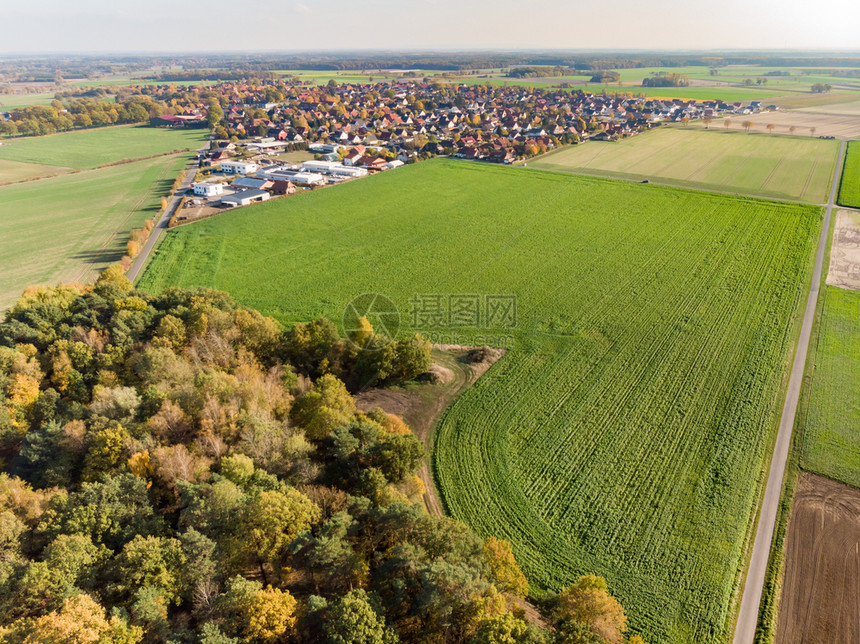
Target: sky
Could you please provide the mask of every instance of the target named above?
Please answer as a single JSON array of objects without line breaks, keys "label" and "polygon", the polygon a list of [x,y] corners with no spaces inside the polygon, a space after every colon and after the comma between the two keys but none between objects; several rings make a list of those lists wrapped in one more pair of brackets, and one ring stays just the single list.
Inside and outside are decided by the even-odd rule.
[{"label": "sky", "polygon": [[204,0],[197,2],[185,0],[6,0],[0,23],[0,53],[171,52],[279,51],[357,49],[385,50],[414,49],[650,49],[654,50],[771,49],[860,50],[860,0],[724,0],[720,2],[664,0],[516,0]]}]

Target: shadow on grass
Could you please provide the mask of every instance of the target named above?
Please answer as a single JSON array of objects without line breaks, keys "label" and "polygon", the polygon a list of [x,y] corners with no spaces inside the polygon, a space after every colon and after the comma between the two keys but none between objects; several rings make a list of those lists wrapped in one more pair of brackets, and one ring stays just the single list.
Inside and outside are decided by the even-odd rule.
[{"label": "shadow on grass", "polygon": [[118,263],[124,254],[124,249],[118,248],[106,248],[93,251],[85,251],[72,256],[73,259],[82,261],[91,264],[109,264]]}]

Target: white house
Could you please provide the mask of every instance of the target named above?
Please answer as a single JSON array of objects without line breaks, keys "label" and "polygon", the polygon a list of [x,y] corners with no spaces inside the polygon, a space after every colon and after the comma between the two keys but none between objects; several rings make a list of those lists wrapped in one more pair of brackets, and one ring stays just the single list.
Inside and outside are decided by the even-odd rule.
[{"label": "white house", "polygon": [[223,194],[223,185],[220,183],[194,183],[192,186],[194,195],[209,197],[221,195]]},{"label": "white house", "polygon": [[323,175],[317,173],[297,172],[298,173],[286,174],[282,177],[291,181],[296,184],[309,186],[318,185],[325,185],[326,181]]},{"label": "white house", "polygon": [[237,161],[222,161],[220,165],[221,171],[225,174],[253,174],[257,172],[258,168],[258,164],[253,162]]}]

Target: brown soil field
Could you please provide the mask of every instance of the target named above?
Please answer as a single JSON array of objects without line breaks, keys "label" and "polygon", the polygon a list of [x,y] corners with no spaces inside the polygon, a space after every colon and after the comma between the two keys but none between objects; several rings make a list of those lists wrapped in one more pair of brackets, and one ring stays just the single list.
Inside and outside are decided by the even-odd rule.
[{"label": "brown soil field", "polygon": [[855,644],[860,641],[860,491],[840,483],[805,472],[798,483],[786,537],[785,568],[775,644]]},{"label": "brown soil field", "polygon": [[837,215],[834,229],[829,271],[826,282],[830,285],[855,290],[860,290],[860,212],[849,210],[839,210]]}]

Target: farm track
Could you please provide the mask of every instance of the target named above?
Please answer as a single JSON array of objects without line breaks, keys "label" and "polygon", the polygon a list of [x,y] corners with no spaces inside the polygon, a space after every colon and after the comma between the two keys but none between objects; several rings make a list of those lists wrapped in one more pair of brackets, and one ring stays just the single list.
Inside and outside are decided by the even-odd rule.
[{"label": "farm track", "polygon": [[746,577],[733,639],[733,644],[754,644],[760,606],[781,495],[785,471],[803,376],[818,296],[822,280],[823,262],[829,234],[831,217],[836,198],[847,142],[842,140],[840,150],[816,255],[815,265],[787,391],[777,438],[770,463],[766,486],[759,515],[757,529]]}]

